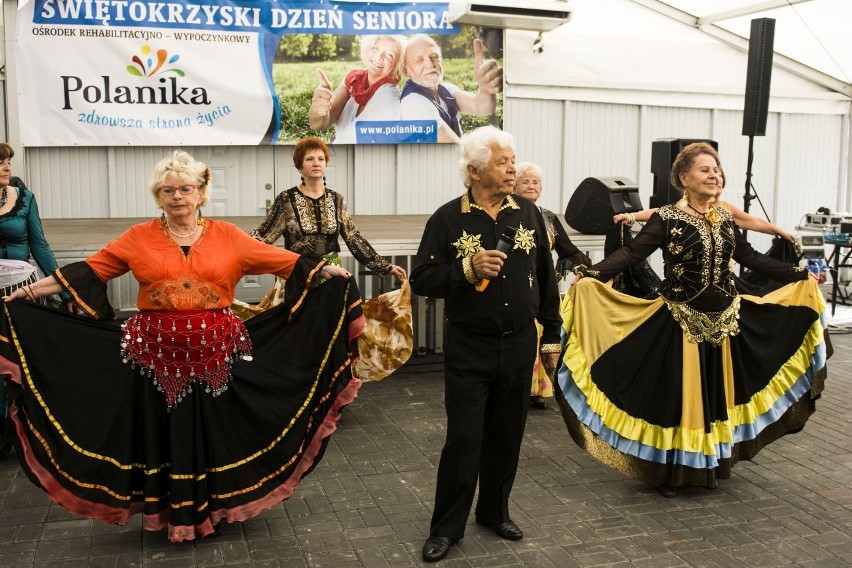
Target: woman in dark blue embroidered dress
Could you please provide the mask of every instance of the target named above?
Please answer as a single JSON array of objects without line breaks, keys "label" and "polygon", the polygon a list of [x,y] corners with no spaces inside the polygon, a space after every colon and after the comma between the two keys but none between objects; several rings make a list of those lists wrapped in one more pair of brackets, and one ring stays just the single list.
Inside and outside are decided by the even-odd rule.
[{"label": "woman in dark blue embroidered dress", "polygon": [[[0,296],[8,296],[17,289],[36,281],[44,274],[51,274],[58,266],[44,235],[34,194],[26,188],[20,178],[11,176],[11,161],[15,152],[8,143],[0,143],[0,206]],[[10,448],[13,433],[5,427],[6,421],[6,390],[4,382],[0,382],[0,415],[3,419],[0,429],[0,457],[6,454]],[[66,293],[62,293],[62,299],[67,303],[72,298]],[[31,256],[37,267],[29,262]],[[47,298],[42,298],[41,302],[46,304]]]}]

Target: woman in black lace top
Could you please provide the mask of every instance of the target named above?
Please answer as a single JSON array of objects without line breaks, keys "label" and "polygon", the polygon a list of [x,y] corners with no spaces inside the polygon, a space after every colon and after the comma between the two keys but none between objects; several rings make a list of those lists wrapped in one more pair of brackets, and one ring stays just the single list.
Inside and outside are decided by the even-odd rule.
[{"label": "woman in black lace top", "polygon": [[[273,245],[279,238],[284,237],[284,248],[308,257],[324,258],[331,264],[341,265],[339,237],[343,239],[355,259],[377,274],[383,276],[391,273],[400,282],[407,278],[405,269],[389,262],[379,255],[358,230],[349,213],[343,196],[325,186],[325,173],[330,156],[328,145],[318,137],[301,138],[294,148],[293,159],[294,165],[301,174],[302,182],[278,195],[265,220],[250,233],[254,238]],[[259,304],[251,305],[236,299],[231,309],[243,320],[283,302],[285,283],[283,279],[276,278],[275,284]]]},{"label": "woman in black lace top", "polygon": [[[826,353],[820,315],[826,305],[816,283],[804,269],[760,255],[741,237],[729,209],[715,202],[719,172],[719,157],[711,146],[699,142],[686,147],[672,164],[672,183],[684,191],[680,202],[660,208],[631,243],[595,265],[579,271],[586,278],[573,285],[563,305],[565,340],[557,396],[572,437],[593,456],[621,472],[655,486],[666,497],[674,497],[678,487],[690,485],[715,487],[717,478],[729,479],[731,466],[740,459],[750,459],[765,445],[785,434],[801,429],[814,409],[814,401],[821,390]],[[659,299],[641,300],[615,292],[602,283],[649,256],[656,248],[662,248],[665,275]],[[788,285],[762,298],[737,294],[733,277],[733,261]]]},{"label": "woman in black lace top", "polygon": [[287,249],[305,256],[324,257],[331,255],[332,262],[341,249],[337,238],[342,237],[353,256],[370,270],[380,275],[393,274],[399,281],[406,278],[405,270],[384,260],[360,233],[351,218],[342,195],[325,186],[325,173],[330,156],[328,146],[319,137],[302,138],[296,145],[293,154],[293,163],[302,175],[302,183],[278,195],[266,218],[250,235],[272,245],[283,235]]}]

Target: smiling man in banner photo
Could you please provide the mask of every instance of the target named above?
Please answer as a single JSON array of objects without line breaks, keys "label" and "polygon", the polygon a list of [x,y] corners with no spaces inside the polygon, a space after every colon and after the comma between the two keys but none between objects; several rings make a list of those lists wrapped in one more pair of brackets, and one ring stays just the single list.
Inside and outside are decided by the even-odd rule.
[{"label": "smiling man in banner photo", "polygon": [[474,78],[478,85],[478,91],[474,93],[468,92],[451,83],[444,81],[444,76],[441,50],[435,41],[427,35],[416,35],[408,40],[403,60],[405,72],[408,77],[401,95],[401,114],[403,120],[436,120],[438,127],[437,142],[458,142],[461,136],[460,115],[465,114],[487,116],[495,112],[497,105],[497,95],[503,89],[503,70],[494,59],[484,60],[482,40],[476,38],[473,43],[474,61]]}]

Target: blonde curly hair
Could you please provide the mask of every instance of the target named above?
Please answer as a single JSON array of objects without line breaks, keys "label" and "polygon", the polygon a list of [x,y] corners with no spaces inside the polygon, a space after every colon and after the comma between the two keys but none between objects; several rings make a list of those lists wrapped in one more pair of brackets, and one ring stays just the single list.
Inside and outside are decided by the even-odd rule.
[{"label": "blonde curly hair", "polygon": [[158,204],[159,187],[163,185],[168,174],[172,173],[186,180],[193,180],[194,185],[196,185],[201,196],[200,206],[205,206],[209,201],[208,189],[211,179],[211,172],[207,164],[196,160],[187,152],[180,150],[175,150],[171,155],[162,159],[155,165],[149,185],[149,191]]}]

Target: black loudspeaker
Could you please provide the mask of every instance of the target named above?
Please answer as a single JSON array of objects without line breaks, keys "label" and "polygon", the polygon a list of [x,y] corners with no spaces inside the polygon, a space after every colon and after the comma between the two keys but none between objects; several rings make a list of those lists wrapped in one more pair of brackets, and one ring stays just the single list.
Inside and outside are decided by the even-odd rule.
[{"label": "black loudspeaker", "polygon": [[652,141],[651,170],[654,175],[654,191],[650,199],[650,208],[657,208],[677,201],[682,193],[670,183],[670,175],[672,164],[679,153],[688,145],[697,142],[706,142],[718,151],[718,144],[715,140],[703,139],[666,138]]},{"label": "black loudspeaker", "polygon": [[642,207],[639,197],[638,187],[629,179],[617,177],[604,177],[598,178],[590,177],[583,180],[574,191],[566,208],[565,215],[566,222],[574,229],[582,233],[593,234],[605,234],[612,225],[613,214],[642,211]]},{"label": "black loudspeaker", "polygon": [[751,26],[748,55],[748,62],[742,134],[748,136],[764,136],[766,129],[773,55],[775,20],[770,18],[760,18],[751,20]]}]

